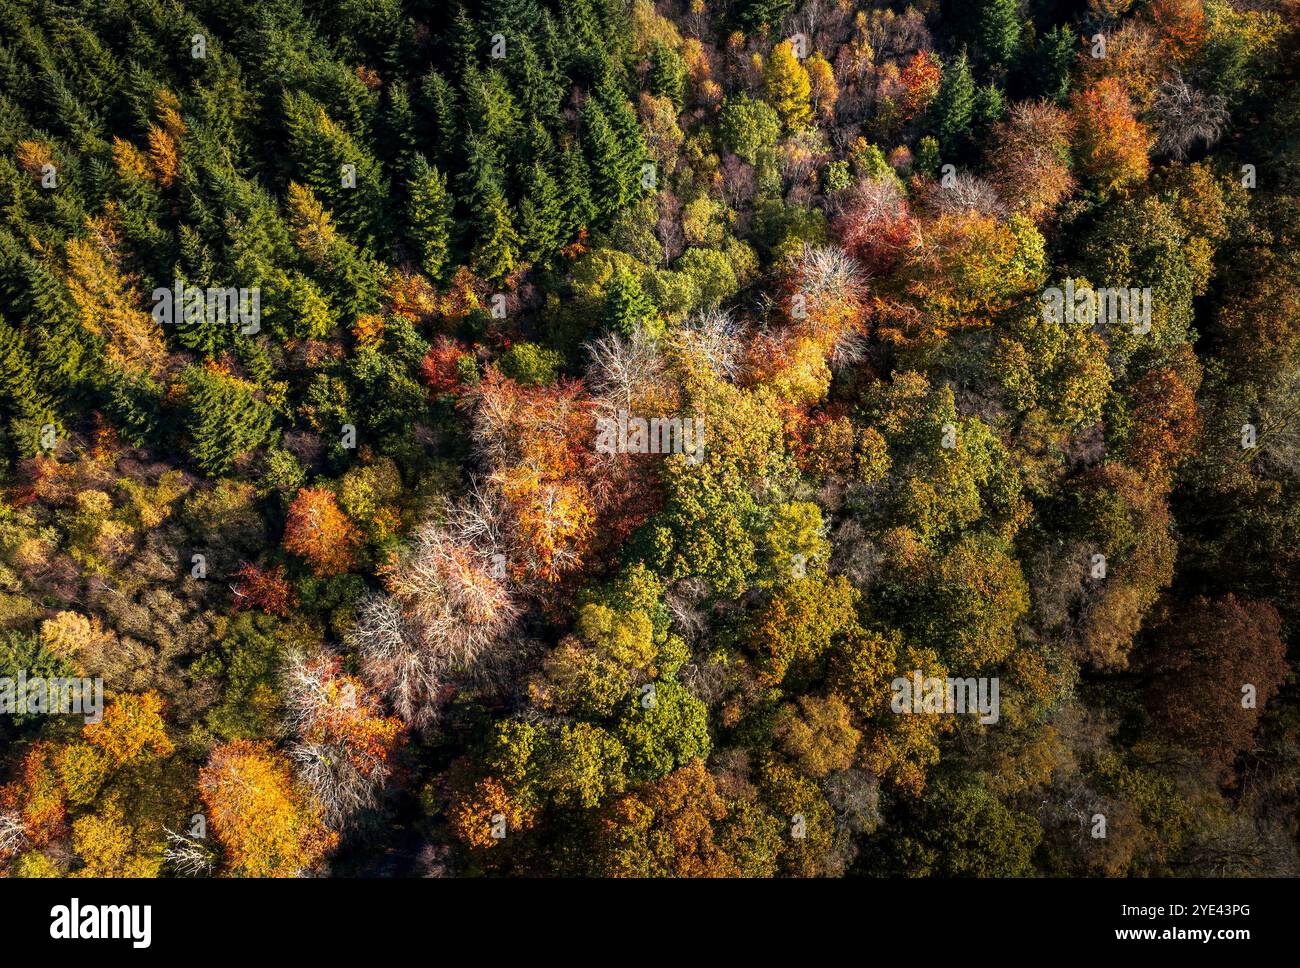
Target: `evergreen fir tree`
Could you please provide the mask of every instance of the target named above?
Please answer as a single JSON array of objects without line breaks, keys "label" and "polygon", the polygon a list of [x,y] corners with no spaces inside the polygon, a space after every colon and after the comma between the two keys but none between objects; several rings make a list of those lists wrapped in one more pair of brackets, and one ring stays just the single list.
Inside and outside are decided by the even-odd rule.
[{"label": "evergreen fir tree", "polygon": [[635,180],[639,175],[639,163],[632,159],[610,124],[603,107],[595,97],[589,97],[582,109],[583,144],[590,176],[590,194],[594,208],[602,218],[611,216],[625,205],[633,195]]},{"label": "evergreen fir tree", "polygon": [[479,220],[478,244],[475,250],[473,261],[478,272],[489,281],[498,282],[515,270],[519,256],[520,240],[515,228],[509,205],[500,193],[494,193],[485,200],[483,212]]},{"label": "evergreen fir tree", "polygon": [[652,53],[648,77],[649,89],[654,95],[669,98],[679,113],[683,108],[687,84],[687,69],[684,61],[676,51],[664,44],[657,44]]},{"label": "evergreen fir tree", "polygon": [[407,213],[412,239],[415,244],[423,271],[434,282],[441,280],[448,265],[451,227],[452,227],[451,206],[445,177],[435,168],[429,166],[423,155],[417,153],[414,158],[412,179],[410,183]]},{"label": "evergreen fir tree", "polygon": [[943,153],[948,156],[957,152],[969,132],[974,113],[976,92],[967,57],[965,51],[944,68],[939,91],[930,109],[932,129]]},{"label": "evergreen fir tree", "polygon": [[239,456],[263,444],[272,427],[272,412],[269,406],[255,396],[252,385],[232,376],[204,367],[190,366],[181,377],[186,392],[184,419],[189,454],[197,467],[206,474],[219,475],[229,470]]},{"label": "evergreen fir tree", "polygon": [[1064,101],[1070,91],[1070,69],[1075,60],[1078,47],[1077,40],[1070,28],[1063,25],[1058,25],[1043,35],[1029,59],[1029,71],[1035,94],[1059,102]]},{"label": "evergreen fir tree", "polygon": [[975,40],[984,59],[989,63],[1004,65],[1013,61],[1019,48],[1021,35],[1021,24],[1019,19],[1018,0],[979,0],[976,10],[972,11],[975,21]]},{"label": "evergreen fir tree", "polygon": [[471,65],[464,78],[461,87],[464,97],[464,111],[466,123],[479,136],[501,149],[513,149],[523,120],[522,113],[501,72],[494,69],[483,70]]},{"label": "evergreen fir tree", "polygon": [[436,161],[445,167],[448,160],[460,151],[459,112],[455,90],[441,73],[433,68],[425,77],[422,85],[420,102],[429,121],[432,138],[435,148],[433,154]]},{"label": "evergreen fir tree", "polygon": [[739,24],[750,34],[760,34],[777,28],[794,7],[794,0],[742,0],[737,5],[736,17]]},{"label": "evergreen fir tree", "polygon": [[596,209],[591,197],[589,172],[583,153],[575,147],[564,151],[561,163],[561,191],[563,200],[562,215],[562,238],[565,243],[575,240],[581,231],[591,226],[596,216]]},{"label": "evergreen fir tree", "polygon": [[0,414],[7,416],[12,444],[25,456],[38,452],[41,448],[41,430],[47,423],[56,426],[56,436],[61,435],[61,427],[54,414],[52,403],[40,389],[34,364],[24,345],[22,335],[0,317]]},{"label": "evergreen fir tree", "polygon": [[526,180],[525,193],[519,204],[519,219],[522,253],[528,262],[545,265],[558,250],[564,241],[561,236],[563,222],[562,201],[559,187],[541,162],[536,162],[531,166]]},{"label": "evergreen fir tree", "polygon": [[629,338],[639,330],[651,335],[659,335],[661,328],[656,307],[634,275],[626,267],[619,265],[609,280],[605,301],[605,322],[609,329]]},{"label": "evergreen fir tree", "polygon": [[[331,209],[355,242],[366,247],[372,247],[380,235],[385,202],[388,192],[379,163],[370,153],[357,144],[347,131],[330,119],[318,102],[304,94],[286,93],[285,111],[291,149],[302,177]],[[355,186],[344,185],[345,165],[355,180]]]}]

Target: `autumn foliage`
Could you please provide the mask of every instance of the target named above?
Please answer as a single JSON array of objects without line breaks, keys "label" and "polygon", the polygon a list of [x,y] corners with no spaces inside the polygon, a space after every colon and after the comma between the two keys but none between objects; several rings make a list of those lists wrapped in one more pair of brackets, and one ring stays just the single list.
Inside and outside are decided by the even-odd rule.
[{"label": "autumn foliage", "polygon": [[285,526],[284,545],[286,549],[305,558],[317,576],[325,577],[346,571],[354,565],[360,533],[340,508],[333,492],[322,488],[301,490],[291,504]]}]

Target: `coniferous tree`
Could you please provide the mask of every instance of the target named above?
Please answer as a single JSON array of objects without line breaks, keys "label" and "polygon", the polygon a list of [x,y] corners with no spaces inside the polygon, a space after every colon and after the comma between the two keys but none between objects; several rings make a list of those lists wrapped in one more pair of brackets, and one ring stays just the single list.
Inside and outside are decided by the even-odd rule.
[{"label": "coniferous tree", "polygon": [[490,281],[500,281],[516,269],[520,251],[520,240],[515,228],[513,215],[505,198],[499,193],[492,193],[483,203],[484,207],[478,222],[478,241],[474,254],[474,263],[481,274]]},{"label": "coniferous tree", "polygon": [[218,369],[192,366],[185,371],[182,378],[185,389],[184,424],[188,439],[188,451],[196,466],[206,474],[218,475],[230,470],[237,458],[265,442],[271,429],[273,417],[270,408],[258,397],[250,384]]},{"label": "coniferous tree", "polygon": [[356,243],[368,248],[374,246],[381,234],[387,187],[378,161],[325,113],[324,108],[308,95],[288,93],[284,105],[291,148],[301,175],[333,211]]},{"label": "coniferous tree", "polygon": [[442,74],[436,68],[430,70],[423,80],[420,97],[423,111],[427,118],[434,146],[433,157],[444,168],[448,159],[459,150],[459,115],[455,90]]},{"label": "coniferous tree", "polygon": [[1004,65],[1013,61],[1019,48],[1021,33],[1018,0],[980,0],[972,14],[975,20],[975,39],[984,58],[990,63]]},{"label": "coniferous tree", "polygon": [[665,44],[657,44],[652,53],[648,80],[650,92],[657,96],[669,98],[678,112],[682,111],[687,85],[687,69],[684,61],[677,52]]},{"label": "coniferous tree", "polygon": [[61,430],[54,415],[52,403],[40,389],[34,364],[23,343],[21,334],[0,317],[0,412],[7,416],[11,440],[23,455],[35,453],[42,448],[42,428],[47,425],[55,426],[57,437]]},{"label": "coniferous tree", "polygon": [[423,155],[417,153],[414,158],[412,179],[408,189],[409,197],[407,212],[412,237],[417,249],[422,270],[434,281],[441,279],[448,266],[450,251],[450,237],[452,225],[451,203],[447,193],[446,178],[435,168],[429,166]]},{"label": "coniferous tree", "polygon": [[632,198],[634,185],[639,175],[639,162],[633,158],[611,125],[603,107],[596,97],[589,97],[583,106],[581,114],[583,141],[590,181],[590,197],[597,213],[603,218],[608,218],[621,209]]},{"label": "coniferous tree", "polygon": [[632,273],[620,265],[615,270],[609,281],[605,302],[605,320],[609,329],[629,338],[639,331],[656,336],[659,329],[658,315],[653,302]]},{"label": "coniferous tree", "polygon": [[796,129],[805,125],[811,117],[812,111],[810,102],[811,84],[807,71],[797,58],[789,41],[783,41],[774,48],[768,59],[764,69],[764,80],[768,102],[778,114],[787,129]]},{"label": "coniferous tree", "polygon": [[743,0],[737,7],[737,19],[741,26],[751,33],[761,33],[778,28],[784,19],[793,9],[795,5],[794,0]]},{"label": "coniferous tree", "polygon": [[939,91],[930,109],[933,130],[943,153],[948,156],[958,151],[970,130],[975,108],[976,90],[971,74],[967,57],[964,52],[944,67]]},{"label": "coniferous tree", "polygon": [[561,162],[561,192],[563,200],[562,214],[563,238],[565,242],[574,241],[583,229],[589,228],[596,216],[596,208],[592,200],[589,171],[582,150],[571,148],[564,152]]},{"label": "coniferous tree", "polygon": [[1029,56],[1029,77],[1035,94],[1062,103],[1070,93],[1070,69],[1075,60],[1078,47],[1077,40],[1068,26],[1058,25],[1043,35]]},{"label": "coniferous tree", "polygon": [[562,200],[560,188],[540,160],[532,165],[526,179],[524,196],[519,205],[519,230],[523,257],[531,263],[542,264],[550,260],[564,241],[561,236],[563,223]]}]

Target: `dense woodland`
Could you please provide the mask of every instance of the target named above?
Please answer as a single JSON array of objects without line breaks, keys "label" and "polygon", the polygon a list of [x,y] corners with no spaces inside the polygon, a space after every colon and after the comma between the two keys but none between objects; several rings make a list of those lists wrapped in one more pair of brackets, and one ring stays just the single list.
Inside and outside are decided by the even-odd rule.
[{"label": "dense woodland", "polygon": [[[1300,620],[1300,6],[1292,0],[807,0],[0,0],[0,675],[103,678],[104,716],[0,715],[0,871],[10,876],[1238,876],[1299,874],[1300,688],[1292,675]],[[999,716],[899,713],[895,682],[917,676],[998,682]],[[596,447],[598,422],[622,414],[695,420],[702,444],[694,453]],[[1049,288],[1150,290],[1150,324],[1043,311]],[[184,291],[255,290],[257,323],[180,310]],[[182,292],[174,320],[157,315],[157,289]]]}]

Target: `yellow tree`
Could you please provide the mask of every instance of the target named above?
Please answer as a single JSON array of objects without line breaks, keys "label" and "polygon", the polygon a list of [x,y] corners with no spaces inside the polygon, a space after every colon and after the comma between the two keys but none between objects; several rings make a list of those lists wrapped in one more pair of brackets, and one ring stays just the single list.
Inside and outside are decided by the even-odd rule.
[{"label": "yellow tree", "polygon": [[811,99],[811,82],[807,71],[797,58],[789,41],[783,41],[774,49],[765,66],[764,79],[768,101],[789,130],[805,126],[812,116]]},{"label": "yellow tree", "polygon": [[64,278],[70,296],[78,311],[81,323],[90,333],[106,338],[108,359],[126,371],[158,373],[166,362],[167,353],[159,325],[140,306],[137,291],[137,279],[123,271],[116,208],[110,202],[104,215],[86,221],[87,237],[70,239],[65,248],[66,266]]},{"label": "yellow tree", "polygon": [[216,747],[199,777],[200,794],[214,834],[225,850],[227,873],[237,876],[286,877],[297,875],[315,866],[335,844],[338,838],[325,827],[318,812],[295,786],[289,761],[269,745],[240,739]]}]

